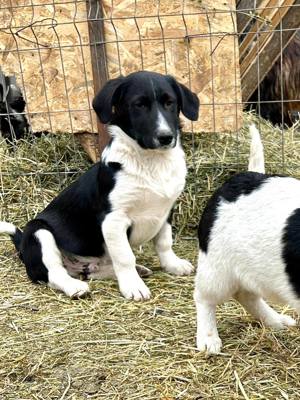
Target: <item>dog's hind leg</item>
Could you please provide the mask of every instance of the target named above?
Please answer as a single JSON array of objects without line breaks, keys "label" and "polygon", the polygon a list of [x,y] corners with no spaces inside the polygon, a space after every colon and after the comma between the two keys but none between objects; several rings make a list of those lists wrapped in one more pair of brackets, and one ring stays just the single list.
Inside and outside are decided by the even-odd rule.
[{"label": "dog's hind leg", "polygon": [[[77,278],[81,276],[85,279],[92,279],[99,280],[112,279],[116,280],[117,278],[111,259],[107,254],[101,257],[85,257],[77,256],[69,254],[62,252],[62,259],[64,267],[66,268],[70,276]],[[136,269],[140,277],[147,277],[151,275],[152,271],[148,268],[141,265],[136,264]]]},{"label": "dog's hind leg", "polygon": [[52,288],[60,290],[70,297],[80,297],[86,294],[90,290],[87,283],[71,277],[67,272],[63,265],[62,260],[61,254],[55,242],[53,235],[48,230],[44,229],[40,229],[35,232],[35,236],[38,240],[40,244],[41,248],[42,258],[43,263],[46,268],[48,272],[48,285]]},{"label": "dog's hind leg", "polygon": [[235,298],[242,304],[244,308],[256,318],[260,320],[267,326],[271,327],[275,329],[283,329],[288,326],[294,326],[296,323],[296,321],[287,315],[283,315],[278,313],[272,308],[258,295],[243,289],[236,293]]},{"label": "dog's hind leg", "polygon": [[63,265],[61,254],[57,246],[54,238],[51,232],[39,221],[32,221],[28,227],[24,232],[24,237],[22,243],[22,259],[26,267],[27,273],[30,279],[34,282],[43,282],[47,283],[49,287],[63,291],[67,295],[71,297],[81,297],[89,291],[88,283],[72,278],[67,272]]},{"label": "dog's hind leg", "polygon": [[41,247],[41,251],[42,261],[47,270],[48,274],[48,285],[52,288],[60,290],[70,297],[80,297],[87,293],[89,290],[88,284],[77,279],[72,278],[67,272],[63,265],[62,260],[61,254],[57,246],[54,238],[51,232],[45,229],[40,229],[35,232],[34,236],[36,237],[39,242]]},{"label": "dog's hind leg", "polygon": [[[87,274],[87,279],[94,279],[98,280],[109,279],[117,279],[114,269],[112,264],[108,265],[105,265],[96,269],[95,270],[91,264],[88,268],[89,272]],[[147,277],[151,275],[152,271],[146,267],[136,264],[136,269],[140,277]]]}]

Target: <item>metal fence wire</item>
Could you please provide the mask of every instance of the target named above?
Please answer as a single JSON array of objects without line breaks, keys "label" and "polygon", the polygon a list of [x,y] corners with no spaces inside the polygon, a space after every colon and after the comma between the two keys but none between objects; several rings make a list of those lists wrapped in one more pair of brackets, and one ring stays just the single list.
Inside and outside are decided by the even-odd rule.
[{"label": "metal fence wire", "polygon": [[[201,137],[200,132],[207,132],[206,138],[210,137],[210,149],[216,168],[223,162],[216,150],[219,133],[227,131],[236,137],[235,161],[238,165],[240,155],[239,137],[240,131],[245,124],[244,110],[252,110],[276,125],[282,131],[280,169],[284,172],[284,130],[289,126],[297,127],[300,108],[300,1],[278,1],[274,7],[274,2],[264,0],[212,1],[189,0],[134,0],[88,0],[66,1],[35,0],[1,0],[0,5],[0,125],[2,136],[12,143],[13,150],[6,157],[16,160],[13,170],[7,171],[2,166],[1,196],[4,217],[9,214],[4,177],[15,179],[22,177],[21,183],[34,176],[42,189],[47,176],[54,176],[60,187],[64,186],[68,175],[74,176],[87,166],[81,155],[77,165],[71,163],[72,155],[78,157],[78,145],[73,136],[78,135],[83,144],[87,134],[92,138],[86,148],[93,146],[101,150],[107,139],[105,128],[98,123],[90,104],[95,92],[99,90],[107,79],[138,70],[147,69],[174,75],[180,81],[194,90],[200,96],[201,108],[199,122],[191,125],[185,120],[183,130],[189,132],[192,161],[196,170],[195,149],[195,137]],[[60,142],[63,133],[72,133],[67,136],[69,159],[64,161],[56,145],[51,147],[50,143],[53,165],[41,169],[37,152],[39,147],[38,140],[46,132]],[[26,157],[18,152],[21,137],[30,138],[36,137],[28,155],[32,160],[30,166],[24,169],[22,163]],[[40,189],[35,196],[47,203],[51,195]]]}]

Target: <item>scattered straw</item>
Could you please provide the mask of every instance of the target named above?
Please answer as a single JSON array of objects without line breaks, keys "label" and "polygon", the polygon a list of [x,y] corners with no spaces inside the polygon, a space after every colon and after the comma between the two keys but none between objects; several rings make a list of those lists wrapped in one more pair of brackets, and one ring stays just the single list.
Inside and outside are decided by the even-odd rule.
[{"label": "scattered straw", "polygon": [[[158,262],[151,245],[136,251],[138,262],[154,269],[154,274],[146,280],[152,292],[151,301],[140,303],[126,301],[120,297],[115,281],[91,282],[91,297],[76,301],[46,287],[31,284],[27,279],[24,268],[17,258],[12,245],[5,237],[0,240],[0,399],[11,400],[53,399],[74,400],[95,399],[138,400],[213,399],[218,400],[247,399],[299,399],[300,338],[297,328],[276,332],[265,328],[255,321],[236,303],[229,302],[218,308],[218,326],[224,346],[222,356],[208,357],[195,351],[195,311],[193,301],[193,277],[176,277],[165,274],[158,267]],[[20,225],[33,216],[65,186],[89,166],[89,162],[73,138],[67,135],[49,136],[37,140],[33,146],[23,141],[14,152],[10,152],[4,142],[0,143],[0,219],[5,218]],[[187,135],[184,140],[189,166],[188,185],[176,208],[176,253],[191,260],[195,265],[197,256],[196,227],[201,211],[211,192],[233,172],[244,170],[248,162],[249,138],[246,127],[238,136],[203,134],[195,137],[193,149],[191,137]],[[283,172],[282,164],[281,143],[284,138],[285,172],[299,177],[300,146],[299,133],[293,130],[285,131],[283,139],[280,131],[267,124],[262,124],[261,129],[266,152],[267,170],[273,172]],[[253,117],[245,114],[245,126]],[[294,315],[290,309],[283,308],[278,310]]]}]

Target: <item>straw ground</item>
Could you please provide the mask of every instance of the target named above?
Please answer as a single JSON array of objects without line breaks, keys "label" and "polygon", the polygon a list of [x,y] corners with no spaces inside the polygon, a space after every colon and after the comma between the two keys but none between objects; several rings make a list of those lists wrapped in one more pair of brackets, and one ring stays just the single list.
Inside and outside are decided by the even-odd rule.
[{"label": "straw ground", "polygon": [[[224,345],[222,356],[208,358],[195,350],[195,311],[193,301],[193,277],[173,277],[162,272],[158,267],[157,259],[150,245],[136,251],[139,262],[154,269],[154,274],[146,280],[152,292],[152,300],[141,303],[129,302],[120,297],[115,281],[91,282],[91,297],[79,300],[72,300],[46,287],[30,284],[9,240],[1,237],[0,246],[0,398],[5,400],[60,399],[81,400],[85,399],[134,400],[217,399],[300,399],[300,340],[298,327],[276,333],[253,320],[237,303],[230,302],[218,308],[218,325]],[[0,219],[6,219],[21,226],[39,211],[64,187],[91,164],[72,137],[66,135],[48,136],[35,140],[34,144],[23,141],[13,150],[9,150],[3,140],[0,144]],[[248,123],[256,118],[245,113],[245,128],[237,135],[184,135],[184,141],[189,167],[188,186],[177,204],[175,215],[175,248],[178,254],[189,259],[195,264],[197,255],[196,228],[201,211],[211,192],[231,174],[247,167],[249,147]],[[265,147],[267,171],[285,173],[300,177],[300,133],[294,129],[286,130],[282,136],[281,131],[261,121],[260,126]],[[280,311],[296,317],[292,309],[275,306]]]}]

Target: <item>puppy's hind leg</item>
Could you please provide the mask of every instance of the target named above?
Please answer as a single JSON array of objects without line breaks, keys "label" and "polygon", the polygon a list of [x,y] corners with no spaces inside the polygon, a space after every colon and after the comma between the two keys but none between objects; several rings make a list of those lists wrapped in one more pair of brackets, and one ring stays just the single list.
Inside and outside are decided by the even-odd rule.
[{"label": "puppy's hind leg", "polygon": [[273,309],[258,295],[252,292],[245,290],[241,289],[235,296],[236,300],[240,302],[248,312],[261,321],[267,326],[276,329],[283,329],[289,326],[293,326],[297,323],[294,319],[286,315],[279,314]]},{"label": "puppy's hind leg", "polygon": [[[93,265],[88,267],[87,279],[95,279],[97,280],[112,279],[116,280],[117,278],[112,264],[107,264],[109,265],[98,266],[97,268],[93,268]],[[143,266],[137,264],[136,269],[140,277],[147,277],[151,275],[152,271],[149,269]]]},{"label": "puppy's hind leg", "polygon": [[[60,290],[70,297],[80,297],[87,293],[89,290],[87,283],[73,278],[69,276],[63,265],[61,254],[57,246],[54,238],[51,232],[43,227],[42,223],[34,221],[31,228],[25,232],[25,237],[23,243],[22,257],[26,267],[28,275],[33,282],[38,282],[42,281],[48,284],[52,288]],[[41,229],[32,229],[35,225],[35,228],[39,227]]]}]

